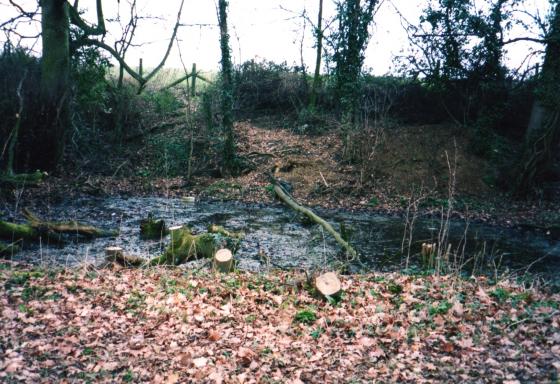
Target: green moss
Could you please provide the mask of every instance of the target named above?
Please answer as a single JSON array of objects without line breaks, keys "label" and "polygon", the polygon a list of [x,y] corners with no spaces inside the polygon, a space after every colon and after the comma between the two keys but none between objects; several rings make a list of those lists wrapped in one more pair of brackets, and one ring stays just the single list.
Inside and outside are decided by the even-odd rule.
[{"label": "green moss", "polygon": [[166,236],[169,232],[164,221],[165,220],[154,220],[150,214],[148,218],[141,220],[140,225],[140,235],[142,239],[160,239]]},{"label": "green moss", "polygon": [[7,240],[16,241],[21,239],[25,240],[29,240],[36,239],[39,235],[37,231],[31,226],[26,224],[19,224],[0,221],[0,238],[9,239]]},{"label": "green moss", "polygon": [[208,233],[194,236],[188,228],[182,227],[171,232],[171,243],[163,255],[154,259],[149,263],[152,265],[158,265],[162,264],[177,265],[196,258],[211,258],[216,250],[216,243],[213,235]]}]

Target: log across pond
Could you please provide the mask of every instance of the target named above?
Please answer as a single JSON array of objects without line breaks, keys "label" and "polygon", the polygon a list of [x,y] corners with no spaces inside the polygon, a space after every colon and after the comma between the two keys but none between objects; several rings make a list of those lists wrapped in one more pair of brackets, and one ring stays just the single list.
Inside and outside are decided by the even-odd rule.
[{"label": "log across pond", "polygon": [[316,214],[310,209],[298,204],[280,184],[276,178],[272,178],[275,193],[277,197],[292,209],[304,215],[312,221],[324,228],[337,242],[353,260],[358,255],[356,251],[347,241],[342,238],[341,234],[334,229],[331,224]]}]

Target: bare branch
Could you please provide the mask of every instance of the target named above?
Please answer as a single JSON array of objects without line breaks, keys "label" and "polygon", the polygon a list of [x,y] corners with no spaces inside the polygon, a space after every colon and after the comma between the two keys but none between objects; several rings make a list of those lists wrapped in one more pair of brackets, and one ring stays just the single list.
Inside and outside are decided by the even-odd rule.
[{"label": "bare branch", "polygon": [[159,64],[144,78],[144,85],[148,81],[162,68],[166,61],[169,55],[176,37],[177,32],[180,25],[180,19],[184,3],[184,0],[181,0],[181,2],[177,16],[177,20],[175,24],[171,38],[170,38],[166,53]]},{"label": "bare branch", "polygon": [[104,42],[89,38],[83,38],[76,42],[74,48],[91,45],[92,46],[96,46],[105,50],[111,54],[119,63],[126,71],[130,76],[136,80],[143,86],[147,81],[137,72],[129,66],[118,52],[113,48]]},{"label": "bare branch", "polygon": [[545,39],[526,37],[518,37],[503,42],[503,45],[506,45],[514,43],[521,41],[525,41],[537,43],[541,44],[545,44],[551,40],[549,39]]},{"label": "bare branch", "polygon": [[[181,0],[181,2],[177,16],[177,20],[165,54],[160,63],[145,77],[141,74],[130,67],[126,62],[118,50],[101,41],[87,37],[87,35],[75,42],[73,48],[75,49],[84,46],[92,45],[103,49],[110,53],[119,63],[126,72],[140,84],[139,91],[140,93],[148,81],[157,74],[157,73],[164,65],[169,55],[175,40],[180,23],[180,19],[184,3],[184,0]],[[98,0],[99,3],[102,0]]]},{"label": "bare branch", "polygon": [[102,5],[101,0],[96,0],[97,20],[97,26],[93,27],[89,26],[81,17],[79,14],[77,6],[79,2],[76,0],[73,6],[69,2],[68,5],[70,15],[70,19],[71,23],[79,27],[83,31],[85,35],[103,35],[106,33],[105,22],[103,14]]},{"label": "bare branch", "polygon": [[18,9],[21,15],[22,15],[29,18],[33,18],[38,12],[38,8],[35,9],[37,10],[30,12],[26,11],[18,4],[13,1],[14,0],[9,0],[9,2],[10,4]]}]

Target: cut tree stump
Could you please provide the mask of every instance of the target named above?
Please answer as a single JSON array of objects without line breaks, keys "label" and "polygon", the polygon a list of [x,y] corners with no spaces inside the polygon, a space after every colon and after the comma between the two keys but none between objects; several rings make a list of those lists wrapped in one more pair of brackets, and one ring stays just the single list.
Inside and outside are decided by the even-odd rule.
[{"label": "cut tree stump", "polygon": [[219,271],[223,273],[229,273],[233,268],[233,254],[228,248],[223,248],[218,250],[214,256],[214,268]]},{"label": "cut tree stump", "polygon": [[144,265],[149,261],[145,259],[137,256],[125,254],[123,249],[120,247],[108,247],[105,249],[106,257],[106,261],[112,263],[117,263],[126,267],[131,266],[138,267]]},{"label": "cut tree stump", "polygon": [[336,295],[340,292],[342,288],[341,283],[337,276],[334,272],[328,272],[323,274],[316,277],[315,282],[315,286],[316,290],[324,296],[327,297],[327,296],[331,297]]}]

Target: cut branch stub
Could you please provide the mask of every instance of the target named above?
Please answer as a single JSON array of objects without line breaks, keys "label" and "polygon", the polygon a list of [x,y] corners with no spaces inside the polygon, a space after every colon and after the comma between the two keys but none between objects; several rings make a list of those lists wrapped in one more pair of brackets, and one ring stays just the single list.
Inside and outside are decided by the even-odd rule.
[{"label": "cut branch stub", "polygon": [[341,290],[341,283],[337,276],[334,272],[328,272],[318,276],[315,280],[315,286],[316,290],[324,296],[333,296],[338,294]]},{"label": "cut branch stub", "polygon": [[222,248],[217,251],[214,257],[214,265],[215,269],[223,273],[229,273],[233,268],[233,255],[230,250],[226,248]]}]

